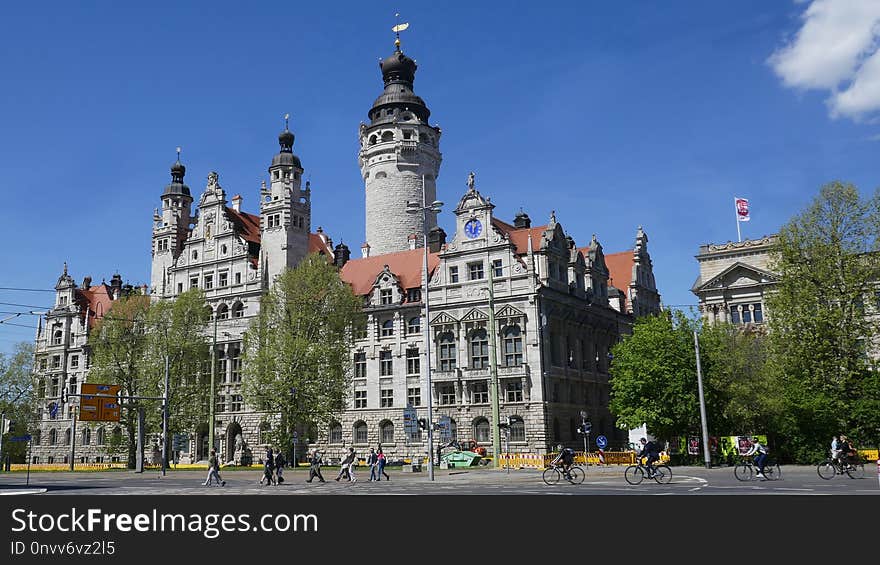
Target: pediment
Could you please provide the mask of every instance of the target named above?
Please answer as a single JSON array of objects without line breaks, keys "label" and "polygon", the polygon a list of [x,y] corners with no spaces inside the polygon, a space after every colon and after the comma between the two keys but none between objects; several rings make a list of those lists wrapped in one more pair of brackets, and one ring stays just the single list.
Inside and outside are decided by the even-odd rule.
[{"label": "pediment", "polygon": [[488,320],[488,315],[480,309],[474,308],[467,313],[462,319],[462,321],[469,321]]},{"label": "pediment", "polygon": [[457,320],[444,311],[436,316],[431,320],[431,325],[436,325],[453,324],[457,323]]},{"label": "pediment", "polygon": [[744,287],[774,283],[778,281],[778,276],[771,272],[740,262],[731,265],[713,277],[704,284],[696,288],[695,291],[708,290],[713,290],[736,287]]},{"label": "pediment", "polygon": [[499,310],[498,310],[494,317],[499,318],[510,318],[523,317],[525,314],[521,311],[509,305],[506,305]]}]

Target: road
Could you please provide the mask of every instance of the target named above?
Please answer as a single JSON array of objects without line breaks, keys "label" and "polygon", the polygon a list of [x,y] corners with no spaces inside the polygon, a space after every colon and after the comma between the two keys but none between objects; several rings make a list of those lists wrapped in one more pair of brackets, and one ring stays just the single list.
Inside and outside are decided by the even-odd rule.
[{"label": "road", "polygon": [[481,468],[435,471],[435,481],[429,482],[426,473],[404,473],[399,469],[389,468],[390,481],[368,482],[369,472],[362,466],[357,471],[358,482],[334,481],[337,469],[324,468],[325,483],[306,483],[307,469],[288,470],[285,474],[286,482],[279,486],[259,485],[260,470],[226,470],[221,473],[228,484],[224,487],[203,487],[205,472],[196,470],[169,471],[164,477],[154,470],[138,474],[128,471],[88,472],[31,472],[29,485],[25,486],[26,473],[0,473],[0,494],[81,495],[169,494],[174,495],[200,494],[317,495],[446,495],[450,494],[485,495],[679,495],[879,495],[880,491],[875,463],[866,465],[866,478],[855,480],[843,475],[828,481],[819,478],[814,466],[782,466],[783,480],[740,482],[734,478],[732,468],[673,467],[673,480],[666,486],[647,481],[637,486],[628,485],[623,478],[624,467],[588,467],[585,482],[577,486],[566,483],[549,486],[543,483],[540,470],[524,469],[506,471]]}]

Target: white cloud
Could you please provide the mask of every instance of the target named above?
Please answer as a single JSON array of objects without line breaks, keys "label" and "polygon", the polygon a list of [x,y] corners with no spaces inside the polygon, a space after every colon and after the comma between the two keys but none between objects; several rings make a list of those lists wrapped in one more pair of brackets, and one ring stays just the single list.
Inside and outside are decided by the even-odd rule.
[{"label": "white cloud", "polygon": [[832,116],[845,116],[858,119],[866,113],[880,109],[880,59],[877,48],[880,35],[880,0],[813,0],[802,15],[803,24],[793,39],[770,56],[768,62],[786,86],[793,88],[827,90],[829,94],[828,103]]}]

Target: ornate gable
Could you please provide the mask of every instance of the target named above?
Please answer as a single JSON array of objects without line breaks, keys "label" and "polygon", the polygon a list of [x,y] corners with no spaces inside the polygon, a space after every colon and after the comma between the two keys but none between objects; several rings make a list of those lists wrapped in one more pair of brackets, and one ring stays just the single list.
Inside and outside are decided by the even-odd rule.
[{"label": "ornate gable", "polygon": [[488,315],[480,309],[475,308],[470,310],[466,315],[462,317],[462,321],[469,322],[475,321],[488,320]]}]

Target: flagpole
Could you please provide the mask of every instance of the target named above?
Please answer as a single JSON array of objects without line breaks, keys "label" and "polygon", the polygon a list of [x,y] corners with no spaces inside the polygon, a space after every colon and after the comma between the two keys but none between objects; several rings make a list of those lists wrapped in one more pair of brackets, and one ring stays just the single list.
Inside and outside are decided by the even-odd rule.
[{"label": "flagpole", "polygon": [[738,242],[741,242],[741,238],[740,219],[737,207],[737,200],[735,196],[735,213],[737,230]]}]

